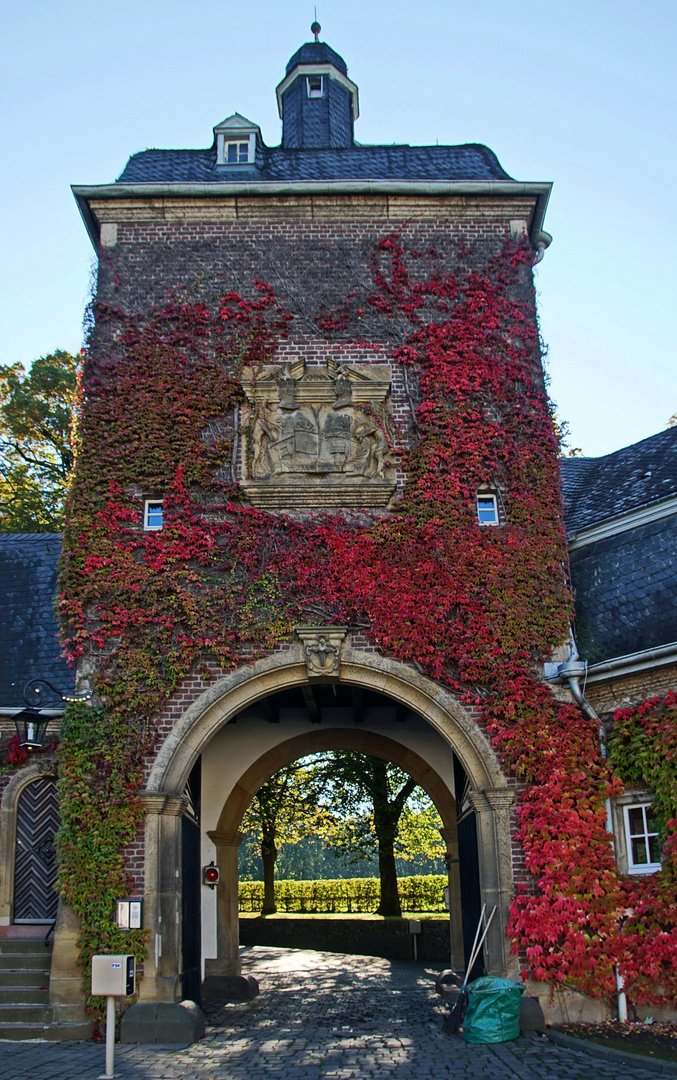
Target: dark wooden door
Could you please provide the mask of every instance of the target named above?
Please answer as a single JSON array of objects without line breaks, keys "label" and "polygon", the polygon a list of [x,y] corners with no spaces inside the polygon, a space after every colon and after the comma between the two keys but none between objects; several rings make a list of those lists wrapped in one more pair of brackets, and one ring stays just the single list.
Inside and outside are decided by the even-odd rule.
[{"label": "dark wooden door", "polygon": [[21,794],[18,802],[14,894],[14,922],[52,922],[56,917],[58,898],[56,892],[56,864],[55,835],[60,823],[56,786],[54,779],[40,778],[30,783]]},{"label": "dark wooden door", "polygon": [[[464,955],[466,967],[470,957],[481,911],[481,897],[476,817],[467,798],[469,787],[469,780],[459,759],[454,754],[454,768],[458,807],[457,831],[458,839]],[[484,951],[482,948],[472,970],[467,979],[480,977],[484,972]]]},{"label": "dark wooden door", "polygon": [[191,815],[182,817],[181,837],[182,851],[182,926],[183,998],[201,1004],[201,899],[200,812],[201,763],[199,759],[190,776],[186,789],[191,805]]}]

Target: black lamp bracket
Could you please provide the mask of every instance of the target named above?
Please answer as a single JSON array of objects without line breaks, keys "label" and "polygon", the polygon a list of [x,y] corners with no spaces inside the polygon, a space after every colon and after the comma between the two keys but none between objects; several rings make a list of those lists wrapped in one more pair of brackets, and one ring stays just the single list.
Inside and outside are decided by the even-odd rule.
[{"label": "black lamp bracket", "polygon": [[37,677],[28,681],[23,688],[23,697],[27,705],[32,709],[40,709],[43,705],[43,691],[42,686],[47,687],[51,694],[63,702],[67,702],[82,701],[91,699],[92,695],[91,691],[81,695],[76,695],[62,691],[57,688],[47,679],[41,677]]}]

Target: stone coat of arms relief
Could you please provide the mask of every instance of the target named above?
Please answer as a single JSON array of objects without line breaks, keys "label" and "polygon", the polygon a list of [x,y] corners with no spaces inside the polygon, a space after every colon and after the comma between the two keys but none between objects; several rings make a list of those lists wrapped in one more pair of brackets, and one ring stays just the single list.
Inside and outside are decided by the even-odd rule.
[{"label": "stone coat of arms relief", "polygon": [[271,509],[342,507],[378,507],[387,505],[395,490],[395,472],[389,449],[391,430],[390,393],[390,369],[385,364],[355,366],[329,360],[326,366],[306,368],[303,360],[266,366],[256,380],[246,371],[243,380],[246,402],[243,426],[243,489],[253,506]]}]

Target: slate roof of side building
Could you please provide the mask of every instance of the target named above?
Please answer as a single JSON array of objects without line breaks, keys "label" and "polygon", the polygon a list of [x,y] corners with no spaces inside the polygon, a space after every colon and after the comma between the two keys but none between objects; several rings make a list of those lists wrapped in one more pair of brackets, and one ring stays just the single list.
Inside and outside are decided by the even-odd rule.
[{"label": "slate roof of side building", "polygon": [[[618,531],[612,530],[591,542],[573,546],[570,552],[571,578],[575,596],[576,636],[581,655],[593,664],[677,643],[677,505],[670,509],[670,500],[677,498],[677,428],[672,428],[601,458],[563,459],[562,464],[563,491],[567,508],[566,521],[570,540],[585,537],[586,531],[600,525],[618,523]],[[654,520],[632,522],[631,514],[663,506],[669,513]]]},{"label": "slate roof of side building", "polygon": [[502,168],[495,154],[487,147],[477,143],[454,146],[361,146],[357,144],[347,148],[295,149],[263,147],[261,168],[254,166],[236,171],[216,164],[216,151],[214,147],[203,150],[151,149],[132,155],[116,183],[209,183],[267,181],[358,180],[362,179],[420,181],[471,180],[513,180]]},{"label": "slate roof of side building", "polygon": [[603,522],[661,502],[677,495],[677,427],[672,427],[651,437],[599,458],[566,458],[562,460],[562,483],[566,509],[565,519],[569,536]]},{"label": "slate roof of side building", "polygon": [[[0,534],[0,708],[23,708],[25,704],[22,694],[23,688],[29,680],[40,677],[50,681],[60,690],[72,693],[74,685],[73,674],[62,657],[57,635],[57,623],[53,606],[57,588],[58,563],[61,547],[61,536],[52,534]],[[45,693],[44,708],[59,707],[58,700]]]}]

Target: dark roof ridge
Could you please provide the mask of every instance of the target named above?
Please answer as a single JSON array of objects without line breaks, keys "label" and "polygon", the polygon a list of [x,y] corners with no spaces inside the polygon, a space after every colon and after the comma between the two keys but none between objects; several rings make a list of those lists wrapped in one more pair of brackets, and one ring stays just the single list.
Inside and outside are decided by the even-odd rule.
[{"label": "dark roof ridge", "polygon": [[36,532],[34,533],[0,533],[0,542],[9,541],[26,541],[42,539],[57,539],[60,543],[62,539],[62,534],[57,532]]},{"label": "dark roof ridge", "polygon": [[562,458],[562,486],[567,509],[565,517],[569,533],[576,532],[615,518],[664,502],[677,495],[677,427],[673,427],[600,457]]}]

